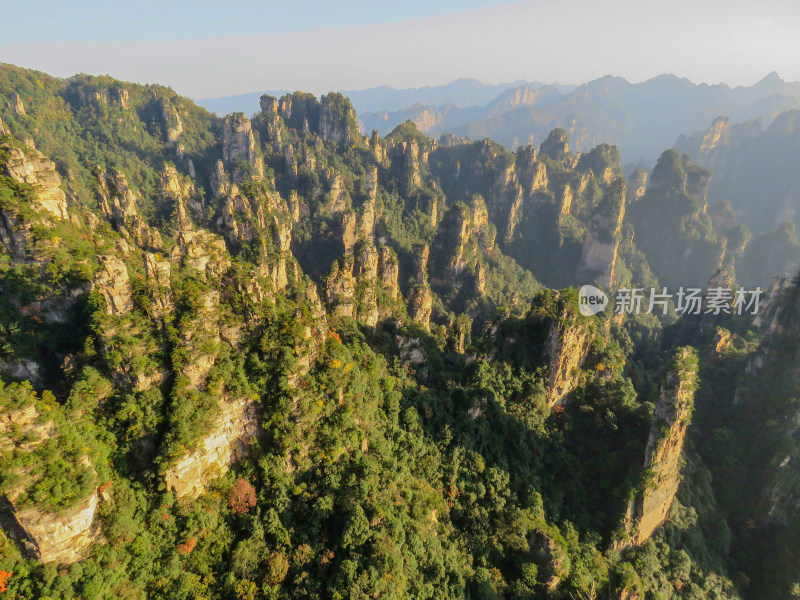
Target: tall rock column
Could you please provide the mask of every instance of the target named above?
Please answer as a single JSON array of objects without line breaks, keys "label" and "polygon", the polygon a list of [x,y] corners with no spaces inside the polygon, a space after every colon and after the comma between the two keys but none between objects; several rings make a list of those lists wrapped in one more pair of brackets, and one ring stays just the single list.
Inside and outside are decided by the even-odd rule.
[{"label": "tall rock column", "polygon": [[595,210],[590,223],[583,247],[579,271],[592,282],[607,287],[611,285],[614,279],[618,251],[620,240],[619,235],[625,213],[626,187],[624,179],[620,177],[613,181]]},{"label": "tall rock column", "polygon": [[685,347],[678,350],[660,392],[645,453],[645,478],[641,488],[629,507],[624,523],[625,539],[619,542],[617,546],[640,545],[649,539],[652,534],[666,519],[679,486],[681,461],[685,437],[694,406],[694,397],[698,381],[698,369],[696,352],[691,348]]}]

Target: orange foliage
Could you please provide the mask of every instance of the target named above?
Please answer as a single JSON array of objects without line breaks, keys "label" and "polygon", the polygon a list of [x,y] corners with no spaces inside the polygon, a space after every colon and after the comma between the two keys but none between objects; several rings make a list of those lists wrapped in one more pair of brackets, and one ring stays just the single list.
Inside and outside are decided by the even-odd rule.
[{"label": "orange foliage", "polygon": [[233,487],[229,495],[229,504],[235,514],[239,515],[248,513],[250,508],[256,506],[256,493],[254,488],[245,478],[240,478]]},{"label": "orange foliage", "polygon": [[13,573],[4,570],[0,570],[0,592],[4,592],[8,589],[6,584],[9,579],[13,576]]},{"label": "orange foliage", "polygon": [[197,541],[195,537],[191,537],[188,541],[178,546],[178,550],[179,554],[188,554],[192,552],[196,546]]}]

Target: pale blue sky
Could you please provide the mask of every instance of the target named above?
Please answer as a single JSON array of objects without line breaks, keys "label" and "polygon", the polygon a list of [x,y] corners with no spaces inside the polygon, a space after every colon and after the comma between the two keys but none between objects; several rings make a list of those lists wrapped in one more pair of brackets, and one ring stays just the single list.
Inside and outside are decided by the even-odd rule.
[{"label": "pale blue sky", "polygon": [[775,69],[786,80],[800,80],[800,7],[795,0],[590,0],[529,0],[511,3],[487,0],[378,2],[362,0],[340,3],[319,0],[209,3],[181,1],[26,0],[1,7],[0,61],[35,68],[63,77],[79,72],[111,75],[124,80],[162,83],[192,97],[215,97],[268,89],[300,89],[320,93],[335,89],[355,89],[387,84],[402,88],[441,84],[460,77],[473,77],[491,83],[521,79],[576,84],[611,73],[637,82],[665,72],[708,83],[751,84]]},{"label": "pale blue sky", "polygon": [[339,27],[385,23],[468,10],[476,7],[509,4],[509,0],[352,0],[345,2],[326,0],[287,0],[281,1],[231,0],[214,2],[182,0],[26,0],[22,2],[0,2],[4,19],[9,19],[13,27],[4,27],[0,45],[46,42],[124,42],[148,40],[153,41],[305,31],[325,27]]}]

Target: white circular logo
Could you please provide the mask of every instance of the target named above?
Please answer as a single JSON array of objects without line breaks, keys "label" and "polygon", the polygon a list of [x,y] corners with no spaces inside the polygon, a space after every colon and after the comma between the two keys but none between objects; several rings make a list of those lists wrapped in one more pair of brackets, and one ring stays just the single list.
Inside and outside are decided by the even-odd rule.
[{"label": "white circular logo", "polygon": [[592,316],[597,314],[605,309],[609,302],[607,295],[601,290],[591,285],[583,285],[579,291],[579,309],[582,315],[587,316]]}]

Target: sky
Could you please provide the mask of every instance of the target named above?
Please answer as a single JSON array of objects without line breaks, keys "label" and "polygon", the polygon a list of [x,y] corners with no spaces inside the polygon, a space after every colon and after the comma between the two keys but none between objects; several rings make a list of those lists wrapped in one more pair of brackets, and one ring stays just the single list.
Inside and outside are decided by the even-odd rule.
[{"label": "sky", "polygon": [[463,76],[490,83],[519,80],[579,84],[611,73],[637,82],[667,72],[698,82],[751,85],[773,70],[791,82],[800,80],[800,7],[795,0],[659,0],[527,0],[519,2],[496,0],[351,0],[343,4],[332,0],[230,1],[224,2],[148,0],[28,0],[19,3],[1,0],[3,20],[0,36],[0,60],[64,77],[77,73],[107,74],[122,80],[169,85],[180,93],[195,98],[217,97],[270,89],[299,89],[320,94],[331,90],[358,89],[377,86],[412,87],[443,84]]}]

